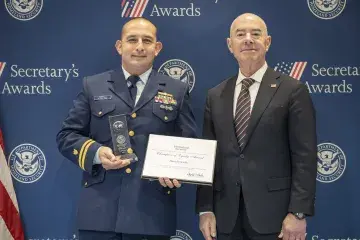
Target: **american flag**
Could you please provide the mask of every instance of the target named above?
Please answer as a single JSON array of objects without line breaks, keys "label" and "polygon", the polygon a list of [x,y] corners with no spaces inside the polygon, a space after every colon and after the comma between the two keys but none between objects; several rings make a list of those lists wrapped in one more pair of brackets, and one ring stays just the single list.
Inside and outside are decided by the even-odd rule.
[{"label": "american flag", "polygon": [[0,78],[2,74],[6,64],[6,62],[0,62]]},{"label": "american flag", "polygon": [[9,167],[8,168],[3,150],[4,146],[1,129],[0,130],[0,240],[24,240],[24,234],[21,221],[18,204],[15,192],[13,185]]},{"label": "american flag", "polygon": [[150,0],[122,0],[121,6],[122,10],[122,12],[121,16],[124,17],[141,17],[143,14],[149,1]]},{"label": "american flag", "polygon": [[301,77],[304,71],[307,64],[307,62],[281,62],[283,63],[278,63],[274,69],[275,70],[294,78],[298,80],[300,80]]}]

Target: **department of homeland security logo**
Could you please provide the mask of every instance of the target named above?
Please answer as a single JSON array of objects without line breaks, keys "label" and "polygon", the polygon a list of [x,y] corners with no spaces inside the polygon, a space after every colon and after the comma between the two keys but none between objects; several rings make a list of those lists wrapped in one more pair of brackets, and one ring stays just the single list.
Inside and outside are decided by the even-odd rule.
[{"label": "department of homeland security logo", "polygon": [[6,8],[10,15],[16,19],[23,21],[25,21],[30,20],[34,18],[41,12],[43,5],[43,0],[4,0]]},{"label": "department of homeland security logo", "polygon": [[189,64],[184,61],[177,59],[171,59],[162,64],[158,71],[159,73],[167,75],[177,80],[179,80],[188,84],[189,86],[189,91],[190,93],[193,89],[195,84],[195,74],[193,70]]},{"label": "department of homeland security logo", "polygon": [[41,149],[36,146],[32,144],[26,144],[22,144],[14,148],[11,152],[9,156],[8,164],[10,168],[12,176],[18,181],[24,183],[32,183],[40,179],[45,171],[46,167],[46,161],[45,156]]},{"label": "department of homeland security logo", "polygon": [[276,71],[280,72],[298,80],[300,80],[301,77],[304,71],[307,64],[307,62],[281,62],[283,63],[278,63],[274,69]]},{"label": "department of homeland security logo", "polygon": [[149,1],[150,0],[122,0],[121,5],[122,12],[121,16],[124,17],[131,17],[129,18],[138,17],[142,17],[143,14]]},{"label": "department of homeland security logo", "polygon": [[317,146],[318,153],[317,151],[317,179],[319,182],[328,183],[333,182],[337,180],[341,177],[345,170],[346,166],[346,158],[344,153],[340,147],[332,143],[322,143]]},{"label": "department of homeland security logo", "polygon": [[346,4],[346,0],[307,0],[310,11],[317,17],[321,19],[326,19],[324,20],[332,19],[336,17],[341,14],[341,13],[344,9]]},{"label": "department of homeland security logo", "polygon": [[192,240],[192,239],[189,234],[188,234],[185,232],[180,230],[176,230],[176,234],[175,236],[171,236],[170,240]]}]

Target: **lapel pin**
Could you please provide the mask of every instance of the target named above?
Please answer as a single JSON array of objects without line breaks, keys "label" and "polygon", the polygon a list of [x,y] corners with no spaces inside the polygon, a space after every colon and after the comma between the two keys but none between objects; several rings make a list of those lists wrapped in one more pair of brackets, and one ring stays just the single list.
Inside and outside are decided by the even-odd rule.
[{"label": "lapel pin", "polygon": [[274,88],[278,85],[274,84],[271,84],[270,87],[272,88]]}]

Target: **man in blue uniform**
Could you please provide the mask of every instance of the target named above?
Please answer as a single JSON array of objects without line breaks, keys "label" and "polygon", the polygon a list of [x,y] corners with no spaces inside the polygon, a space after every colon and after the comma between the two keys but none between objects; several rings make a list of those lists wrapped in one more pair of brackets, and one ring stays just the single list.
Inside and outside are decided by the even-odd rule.
[{"label": "man in blue uniform", "polygon": [[[176,232],[176,197],[173,189],[181,186],[178,181],[160,177],[159,182],[141,179],[141,175],[149,133],[153,134],[188,137],[196,137],[196,124],[190,105],[188,86],[180,81],[159,74],[152,69],[154,59],[162,49],[162,45],[157,39],[156,33],[157,29],[151,22],[143,18],[137,18],[131,20],[124,25],[122,30],[121,39],[117,41],[115,46],[122,59],[122,65],[119,70],[109,71],[85,78],[83,82],[83,89],[77,97],[57,136],[57,142],[60,152],[83,170],[82,186],[78,211],[78,224],[80,240],[94,239],[99,240],[107,239],[136,240],[146,239],[151,240],[169,239]],[[137,156],[136,161],[130,163],[130,159],[126,159],[114,153],[112,138],[113,134],[108,118],[119,115],[125,116],[127,128],[126,137],[131,145],[127,152]]]}]

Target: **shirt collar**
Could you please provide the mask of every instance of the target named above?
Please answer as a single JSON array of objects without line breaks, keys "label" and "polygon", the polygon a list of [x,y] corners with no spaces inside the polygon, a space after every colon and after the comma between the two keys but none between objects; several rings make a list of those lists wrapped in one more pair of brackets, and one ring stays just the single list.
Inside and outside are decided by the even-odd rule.
[{"label": "shirt collar", "polygon": [[[265,62],[263,66],[259,69],[251,76],[249,77],[254,80],[257,82],[261,83],[261,82],[266,71],[268,67],[267,63]],[[237,77],[236,85],[240,84],[243,79],[247,78],[241,72],[240,68],[239,67],[238,79]]]},{"label": "shirt collar", "polygon": [[[147,82],[149,77],[152,70],[152,67],[149,68],[149,69],[139,76],[141,81],[142,81],[145,86]],[[128,76],[129,78],[131,74],[127,72],[124,68],[123,66],[122,68],[124,75],[126,80],[127,78],[128,80]]]}]

